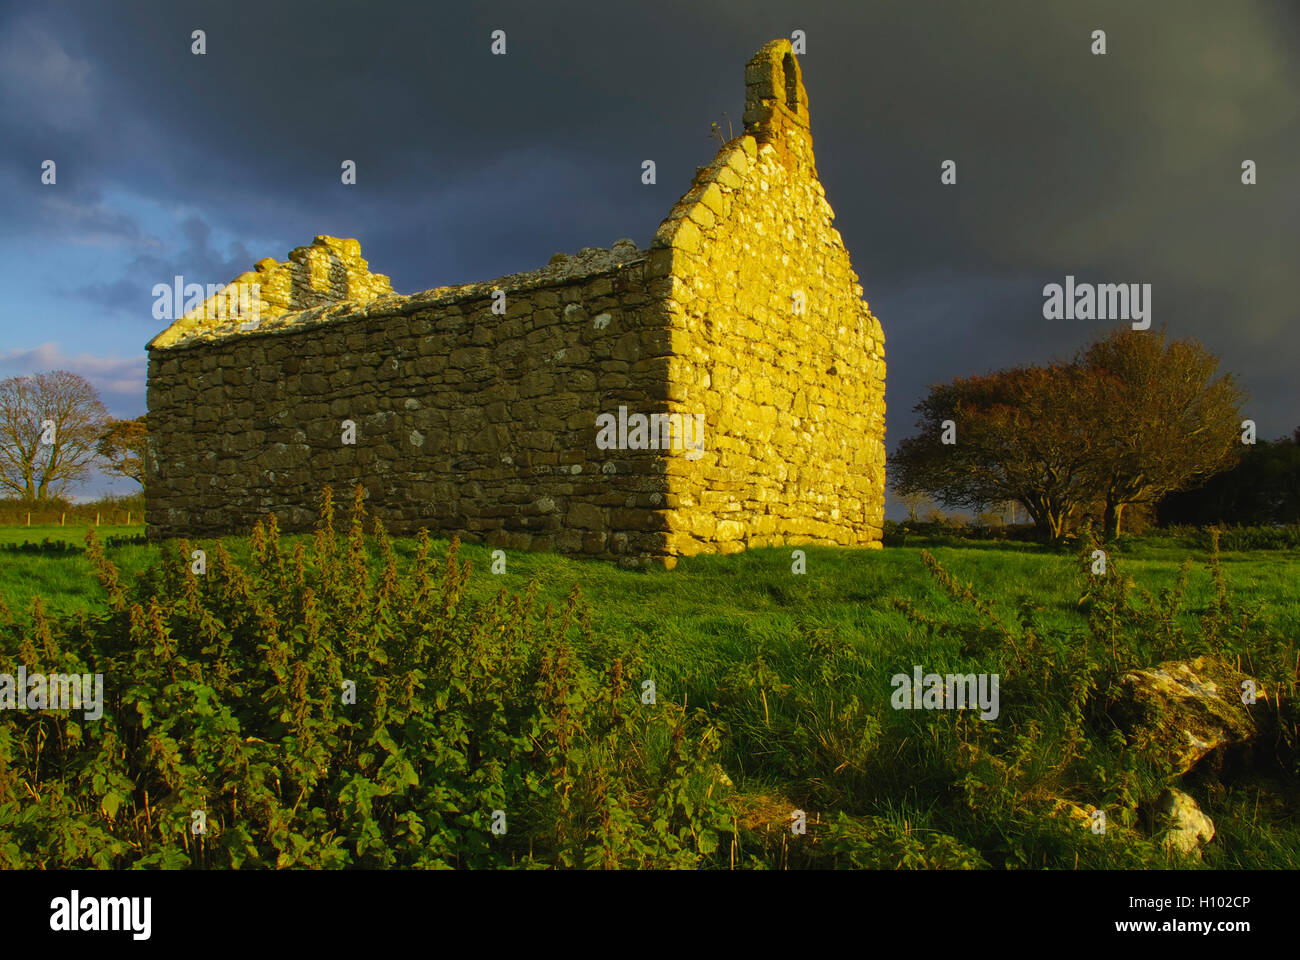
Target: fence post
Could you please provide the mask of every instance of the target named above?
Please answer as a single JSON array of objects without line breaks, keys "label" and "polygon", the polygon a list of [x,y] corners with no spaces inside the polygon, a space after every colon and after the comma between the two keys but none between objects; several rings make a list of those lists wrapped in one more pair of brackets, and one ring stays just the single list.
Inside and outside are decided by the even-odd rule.
[{"label": "fence post", "polygon": [[30,510],[27,514],[26,524],[29,528],[31,524],[30,521]]},{"label": "fence post", "polygon": [[131,513],[132,512],[128,511],[126,524],[128,527],[131,523]]},{"label": "fence post", "polygon": [[61,519],[60,523],[61,527],[64,526],[66,518],[66,513],[62,513],[61,515]]},{"label": "fence post", "polygon": [[101,513],[97,512],[96,517],[95,525],[97,528],[100,524],[100,514]]}]

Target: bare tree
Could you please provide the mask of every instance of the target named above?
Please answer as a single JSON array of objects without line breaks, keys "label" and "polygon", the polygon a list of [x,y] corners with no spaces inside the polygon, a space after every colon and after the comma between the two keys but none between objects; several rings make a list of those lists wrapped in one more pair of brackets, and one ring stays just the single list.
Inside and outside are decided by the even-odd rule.
[{"label": "bare tree", "polygon": [[30,501],[40,501],[65,493],[70,485],[86,478],[107,421],[107,411],[93,386],[79,375],[62,370],[0,380],[0,487]]},{"label": "bare tree", "polygon": [[908,510],[908,522],[916,523],[918,519],[918,510],[925,505],[932,509],[935,505],[931,499],[926,493],[919,491],[913,491],[899,496],[899,500]]}]

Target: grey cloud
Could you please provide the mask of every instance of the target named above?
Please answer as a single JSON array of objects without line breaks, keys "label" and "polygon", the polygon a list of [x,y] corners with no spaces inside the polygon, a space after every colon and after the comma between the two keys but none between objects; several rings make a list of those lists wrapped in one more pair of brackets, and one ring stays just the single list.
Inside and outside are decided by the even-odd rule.
[{"label": "grey cloud", "polygon": [[[552,253],[629,237],[645,244],[695,170],[712,157],[709,122],[742,113],[744,61],[767,39],[804,28],[810,48],[802,60],[822,178],[841,230],[887,338],[891,447],[911,429],[910,408],[930,381],[1072,353],[1102,326],[1044,322],[1040,288],[1069,274],[1097,281],[1153,283],[1156,326],[1204,341],[1253,392],[1264,436],[1288,432],[1300,418],[1289,374],[1300,345],[1292,276],[1300,238],[1300,7],[1293,2],[1192,0],[941,3],[670,2],[639,4],[500,2],[489,6],[391,2],[372,8],[330,0],[265,4],[254,19],[232,4],[149,1],[118,5],[69,4],[29,15],[68,58],[54,75],[73,92],[84,75],[101,107],[60,149],[77,159],[79,178],[200,211],[182,250],[140,249],[123,282],[191,272],[222,280],[323,232],[359,237],[365,255],[404,292],[542,265]],[[0,108],[0,131],[15,147],[0,154],[0,170],[25,177],[46,145],[7,96]],[[16,201],[8,230],[46,237],[30,198],[0,176],[0,192]],[[141,311],[140,329],[150,326],[147,298],[118,283],[86,292]],[[498,26],[509,34],[507,57],[488,55],[488,34]],[[1239,185],[1240,161],[1259,163],[1259,186]],[[342,159],[358,161],[358,186],[338,184]],[[958,161],[958,186],[940,186],[939,163]],[[207,29],[208,55],[190,55],[189,32]],[[658,162],[659,185],[639,184],[640,161]],[[1105,28],[1109,53],[1091,56],[1089,34]],[[245,239],[227,250],[213,249],[212,232]]]},{"label": "grey cloud", "polygon": [[112,415],[123,418],[135,417],[144,412],[146,363],[144,355],[107,357],[88,354],[68,354],[60,343],[49,341],[32,348],[0,352],[0,377],[21,376],[54,370],[69,370],[84,377],[99,391],[101,398]]}]

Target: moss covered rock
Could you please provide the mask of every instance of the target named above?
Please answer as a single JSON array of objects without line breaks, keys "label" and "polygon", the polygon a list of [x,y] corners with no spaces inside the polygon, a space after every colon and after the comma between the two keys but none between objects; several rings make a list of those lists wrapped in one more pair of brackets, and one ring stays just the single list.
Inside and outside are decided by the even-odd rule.
[{"label": "moss covered rock", "polygon": [[1188,661],[1172,661],[1124,674],[1108,693],[1107,713],[1127,736],[1130,744],[1167,771],[1171,777],[1185,774],[1209,754],[1249,744],[1259,736],[1260,726],[1252,712],[1257,708],[1242,702],[1243,682],[1252,683],[1256,698],[1263,702],[1263,685],[1222,661],[1204,656]]}]

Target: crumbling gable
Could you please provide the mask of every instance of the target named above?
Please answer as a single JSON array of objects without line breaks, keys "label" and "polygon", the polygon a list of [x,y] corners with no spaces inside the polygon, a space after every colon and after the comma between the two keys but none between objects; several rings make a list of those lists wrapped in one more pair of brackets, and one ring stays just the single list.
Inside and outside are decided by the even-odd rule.
[{"label": "crumbling gable", "polygon": [[371,510],[397,533],[424,527],[508,548],[550,549],[635,562],[756,546],[813,542],[878,546],[883,516],[884,459],[883,334],[868,308],[815,171],[806,91],[788,40],[768,43],[746,66],[745,132],[724,147],[672,210],[645,251],[628,240],[499,280],[399,296],[361,260],[357,241],[321,237],[289,264],[258,263],[274,292],[257,323],[183,318],[150,343],[148,520],[151,537],[190,536],[245,529],[269,510],[289,529],[310,527],[321,484],[365,486]]},{"label": "crumbling gable", "polygon": [[[260,327],[301,311],[323,306],[331,307],[348,302],[359,303],[394,294],[388,276],[370,273],[368,262],[361,257],[359,241],[318,235],[311,245],[290,250],[287,262],[280,263],[269,257],[257,262],[253,270],[241,274],[216,296],[206,298],[202,304],[187,312],[147,345],[150,350],[165,348],[193,338],[211,339]],[[222,296],[234,288],[245,296]],[[238,303],[238,311],[229,307]]]}]

